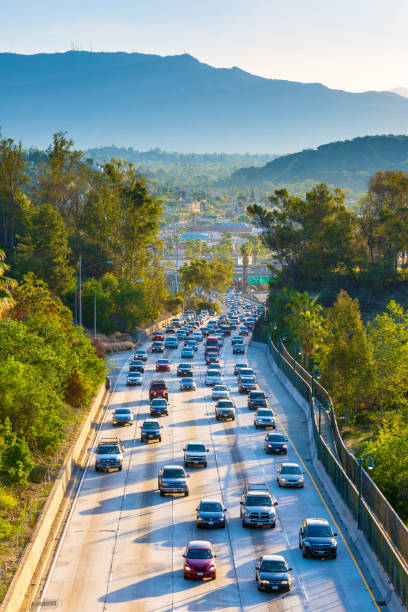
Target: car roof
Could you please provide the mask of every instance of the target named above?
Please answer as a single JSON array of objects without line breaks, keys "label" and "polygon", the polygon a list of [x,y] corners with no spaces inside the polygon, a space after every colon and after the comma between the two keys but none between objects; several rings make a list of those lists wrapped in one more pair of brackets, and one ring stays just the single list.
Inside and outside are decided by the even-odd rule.
[{"label": "car roof", "polygon": [[159,421],[156,419],[150,419],[148,418],[144,420],[143,424],[148,423],[153,423],[151,422],[159,424]]},{"label": "car roof", "polygon": [[280,465],[287,467],[300,467],[297,463],[285,462],[284,462]]},{"label": "car roof", "polygon": [[193,540],[188,543],[187,547],[188,549],[193,548],[212,549],[212,545],[211,542],[207,541],[199,540]]},{"label": "car roof", "polygon": [[161,467],[164,469],[171,469],[175,468],[178,469],[180,468],[184,470],[184,467],[182,465],[172,464],[166,464]]},{"label": "car roof", "polygon": [[262,555],[262,559],[264,560],[273,561],[282,561],[286,563],[284,556],[275,554],[271,554],[273,555]]},{"label": "car roof", "polygon": [[218,499],[212,498],[203,498],[200,500],[200,504],[204,502],[211,503],[220,503],[222,506],[222,501]]},{"label": "car roof", "polygon": [[329,523],[327,519],[317,518],[306,518],[305,521],[308,524],[322,524],[329,525]]}]

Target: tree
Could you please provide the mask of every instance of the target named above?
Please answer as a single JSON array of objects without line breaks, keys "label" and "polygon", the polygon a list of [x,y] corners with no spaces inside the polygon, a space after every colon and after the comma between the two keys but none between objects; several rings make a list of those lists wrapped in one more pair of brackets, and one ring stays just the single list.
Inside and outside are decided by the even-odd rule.
[{"label": "tree", "polygon": [[15,144],[11,138],[0,140],[0,212],[2,227],[0,243],[7,250],[15,246],[15,233],[18,228],[21,212],[21,203],[23,199],[23,187],[26,185],[28,176],[26,175],[27,159],[21,143]]},{"label": "tree", "polygon": [[225,263],[229,264],[233,264],[234,262],[233,254],[232,235],[230,232],[226,232],[222,237],[219,243],[212,248],[212,253],[214,258]]},{"label": "tree", "polygon": [[358,300],[350,298],[346,291],[341,290],[333,306],[326,311],[325,328],[321,350],[316,357],[320,366],[323,384],[328,390],[333,400],[334,405],[339,412],[354,417],[356,413],[365,410],[373,403],[373,376],[374,372],[373,351],[361,318]]},{"label": "tree", "polygon": [[243,294],[247,294],[248,290],[248,268],[249,258],[253,250],[253,246],[251,242],[247,241],[240,246],[240,253],[243,259],[243,271],[242,286],[242,290]]},{"label": "tree", "polygon": [[30,207],[25,213],[22,230],[16,250],[16,270],[21,277],[28,272],[32,272],[42,279],[46,281],[51,290],[59,294],[65,294],[73,284],[73,270],[69,264],[69,257],[68,238],[65,223],[57,211],[49,204],[41,204],[35,207]]},{"label": "tree", "polygon": [[233,266],[227,263],[217,260],[208,261],[203,259],[186,262],[180,270],[181,279],[187,298],[191,297],[196,289],[206,293],[207,299],[209,300],[211,291],[217,290],[224,294],[227,288],[232,284],[233,276]]},{"label": "tree", "polygon": [[4,273],[10,268],[5,262],[5,255],[4,251],[0,250],[0,316],[3,311],[13,305],[14,301],[10,290],[17,286],[17,282],[13,279],[4,276]]},{"label": "tree", "polygon": [[320,345],[322,341],[324,330],[323,308],[317,302],[317,296],[312,299],[306,291],[302,294],[293,291],[286,306],[288,313],[285,318],[285,326],[290,329],[293,345],[299,344],[302,350],[303,363],[307,369],[310,364],[310,357]]}]

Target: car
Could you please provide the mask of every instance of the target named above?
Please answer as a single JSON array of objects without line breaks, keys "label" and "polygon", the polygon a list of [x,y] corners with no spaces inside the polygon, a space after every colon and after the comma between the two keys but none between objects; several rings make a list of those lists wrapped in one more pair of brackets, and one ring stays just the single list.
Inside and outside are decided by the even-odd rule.
[{"label": "car", "polygon": [[167,337],[165,341],[165,348],[170,349],[177,349],[179,345],[178,340],[176,336],[170,336],[172,337]]},{"label": "car", "polygon": [[189,465],[202,465],[207,468],[207,454],[209,450],[203,443],[199,442],[189,442],[185,448],[183,448],[184,456],[184,464],[186,468]]},{"label": "car", "polygon": [[336,558],[337,554],[337,542],[334,538],[338,535],[333,532],[330,525],[326,519],[314,518],[306,518],[302,523],[299,530],[299,547],[302,551],[303,557]]},{"label": "car", "polygon": [[249,331],[247,327],[243,327],[239,328],[238,332],[240,336],[244,336],[249,334]]},{"label": "car", "polygon": [[207,352],[206,355],[206,365],[208,365],[212,363],[217,363],[219,362],[219,358],[218,353],[214,352]]},{"label": "car", "polygon": [[272,409],[268,408],[258,408],[254,416],[254,425],[256,429],[261,428],[271,428],[276,429],[276,421]]},{"label": "car", "polygon": [[164,342],[158,341],[154,341],[152,344],[151,352],[154,353],[160,353],[164,352]]},{"label": "car", "polygon": [[194,378],[190,377],[186,377],[181,379],[180,384],[180,390],[183,391],[192,391],[196,390],[196,384]]},{"label": "car", "polygon": [[243,377],[239,379],[238,386],[238,390],[240,394],[246,394],[250,392],[252,390],[256,389],[256,384],[253,376],[246,376],[248,377]]},{"label": "car", "polygon": [[216,556],[214,553],[211,543],[207,541],[190,541],[187,545],[183,555],[184,559],[184,579],[215,579],[216,577],[216,567],[215,560]]},{"label": "car", "polygon": [[197,341],[193,339],[187,339],[184,341],[184,345],[185,347],[189,347],[194,350],[192,351],[197,351],[198,349],[198,341]]},{"label": "car", "polygon": [[258,390],[254,390],[249,392],[248,399],[248,409],[264,408],[268,407],[267,406],[267,397],[264,392]]},{"label": "car", "polygon": [[165,331],[166,334],[175,334],[176,332],[175,326],[171,325],[167,327]]},{"label": "car", "polygon": [[156,397],[161,397],[168,400],[168,390],[165,381],[160,379],[156,379],[151,381],[149,388],[149,401]]},{"label": "car", "polygon": [[255,379],[256,379],[254,370],[253,369],[246,366],[246,368],[243,368],[239,370],[238,375],[238,381],[243,377],[253,377],[255,381]]},{"label": "car", "polygon": [[179,318],[175,318],[171,320],[171,325],[175,327],[176,328],[180,328],[181,324],[181,322]]},{"label": "car", "polygon": [[217,370],[221,375],[222,373],[222,367],[220,363],[219,362],[217,363],[212,363],[207,366],[207,374],[209,370]]},{"label": "car", "polygon": [[266,453],[287,454],[287,441],[286,437],[282,434],[278,433],[270,433],[265,436],[264,447]]},{"label": "car", "polygon": [[274,507],[278,502],[272,497],[267,483],[254,483],[246,482],[242,494],[240,504],[240,515],[243,527],[254,526],[275,528],[276,524],[276,512]]},{"label": "car", "polygon": [[141,442],[147,442],[155,440],[161,442],[162,438],[161,431],[162,427],[156,419],[146,419],[141,427]]},{"label": "car", "polygon": [[171,369],[171,362],[167,359],[160,359],[156,361],[156,371],[159,372],[169,372]]},{"label": "car", "polygon": [[133,415],[132,411],[128,408],[116,408],[113,414],[112,419],[112,426],[121,425],[133,425]]},{"label": "car", "polygon": [[196,522],[197,528],[201,528],[208,527],[208,528],[217,527],[225,528],[226,524],[226,514],[227,510],[219,500],[215,499],[202,499],[199,505],[196,509],[197,514],[196,517]]},{"label": "car", "polygon": [[141,386],[143,383],[143,378],[141,373],[139,372],[129,372],[127,376],[126,385],[129,386]]},{"label": "car", "polygon": [[245,369],[248,367],[247,363],[246,363],[240,362],[242,363],[236,363],[234,367],[234,375],[238,376],[241,369]]},{"label": "car", "polygon": [[150,407],[150,414],[151,416],[156,415],[168,415],[168,411],[169,407],[168,402],[166,399],[162,398],[155,398],[151,400]]},{"label": "car", "polygon": [[176,336],[178,340],[184,340],[185,336],[186,338],[187,332],[183,329],[178,329],[176,333]]},{"label": "car", "polygon": [[216,334],[215,334],[218,339],[219,345],[219,347],[223,347],[224,345],[224,337],[222,333],[220,332],[216,332]]},{"label": "car", "polygon": [[235,344],[233,347],[233,354],[245,354],[245,346],[242,344]]},{"label": "car", "polygon": [[129,372],[137,372],[144,373],[145,369],[144,370],[144,365],[143,361],[139,360],[133,360],[129,365]]},{"label": "car", "polygon": [[222,377],[219,371],[210,369],[207,372],[206,376],[205,381],[206,386],[213,386],[218,384],[222,384]]},{"label": "car", "polygon": [[203,341],[203,337],[202,333],[198,332],[196,332],[192,334],[192,338],[198,342],[199,343]]},{"label": "car", "polygon": [[134,355],[134,359],[137,360],[146,361],[148,360],[148,356],[146,350],[138,349],[140,350],[135,351]]},{"label": "car", "polygon": [[185,359],[186,358],[191,358],[191,360],[194,356],[194,350],[190,347],[183,347],[183,348],[181,352],[181,358]]},{"label": "car", "polygon": [[101,438],[95,451],[96,455],[95,464],[95,471],[109,471],[112,469],[122,470],[123,460],[123,446],[121,440],[116,437],[114,438]]},{"label": "car", "polygon": [[242,344],[242,338],[239,336],[233,336],[231,340],[232,346],[236,345],[237,344]]},{"label": "car", "polygon": [[262,591],[284,591],[289,592],[291,588],[291,581],[290,572],[292,568],[288,567],[286,561],[282,555],[262,555],[258,560],[255,567],[257,588]]},{"label": "car", "polygon": [[160,492],[160,496],[163,496],[167,493],[183,493],[185,497],[189,495],[189,491],[188,482],[189,474],[186,473],[183,466],[179,465],[165,465],[160,468],[158,475],[158,488]]},{"label": "car", "polygon": [[164,342],[164,334],[161,332],[155,332],[152,337],[152,341],[154,342],[156,341],[160,342]]},{"label": "car", "polygon": [[222,384],[217,384],[213,386],[212,397],[213,400],[226,399],[230,398],[229,397],[229,390],[227,386]]},{"label": "car", "polygon": [[216,420],[221,421],[231,420],[234,421],[235,419],[235,408],[234,403],[230,400],[218,400],[215,409],[215,414]]},{"label": "car", "polygon": [[304,488],[304,478],[303,473],[300,467],[297,463],[281,463],[278,467],[276,475],[277,482],[279,487],[289,487]]},{"label": "car", "polygon": [[193,368],[191,364],[187,363],[179,363],[177,367],[177,376],[181,376],[192,377],[193,375]]}]

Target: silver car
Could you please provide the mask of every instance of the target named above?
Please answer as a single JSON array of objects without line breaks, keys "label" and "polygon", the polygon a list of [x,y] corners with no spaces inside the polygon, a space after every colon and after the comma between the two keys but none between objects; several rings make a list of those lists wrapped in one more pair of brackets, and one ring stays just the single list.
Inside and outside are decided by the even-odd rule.
[{"label": "silver car", "polygon": [[205,384],[208,386],[214,386],[220,384],[222,384],[222,377],[218,370],[209,370],[206,375]]},{"label": "silver car", "polygon": [[300,488],[304,487],[304,478],[303,473],[300,467],[297,463],[281,463],[278,468],[276,477],[279,487],[298,487]]},{"label": "silver car", "polygon": [[113,426],[120,425],[132,425],[133,421],[133,415],[132,411],[128,408],[118,408],[113,412],[112,423]]},{"label": "silver car", "polygon": [[182,378],[180,382],[180,390],[183,391],[192,391],[196,390],[196,384],[194,378],[190,377],[186,377],[188,378]]},{"label": "silver car", "polygon": [[212,395],[212,399],[214,400],[225,399],[229,399],[230,394],[229,391],[228,387],[226,385],[216,384],[213,388]]},{"label": "silver car", "polygon": [[271,409],[267,408],[259,408],[255,414],[254,421],[254,425],[256,429],[261,428],[271,428],[276,429],[276,422],[275,418]]}]

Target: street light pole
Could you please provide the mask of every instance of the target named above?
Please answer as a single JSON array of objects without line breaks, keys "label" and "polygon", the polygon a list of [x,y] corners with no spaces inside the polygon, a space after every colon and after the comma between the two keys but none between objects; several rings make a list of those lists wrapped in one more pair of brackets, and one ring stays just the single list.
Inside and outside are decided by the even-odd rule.
[{"label": "street light pole", "polygon": [[362,529],[362,471],[363,465],[366,459],[369,458],[367,466],[370,471],[374,468],[373,453],[368,453],[362,457],[357,459],[358,464],[359,468],[359,475],[358,498],[358,529]]},{"label": "street light pole", "polygon": [[82,327],[82,272],[87,270],[98,265],[105,264],[113,264],[113,261],[103,261],[92,264],[82,269],[82,258],[83,257],[79,256],[78,267],[78,271],[79,293],[79,326]]}]

